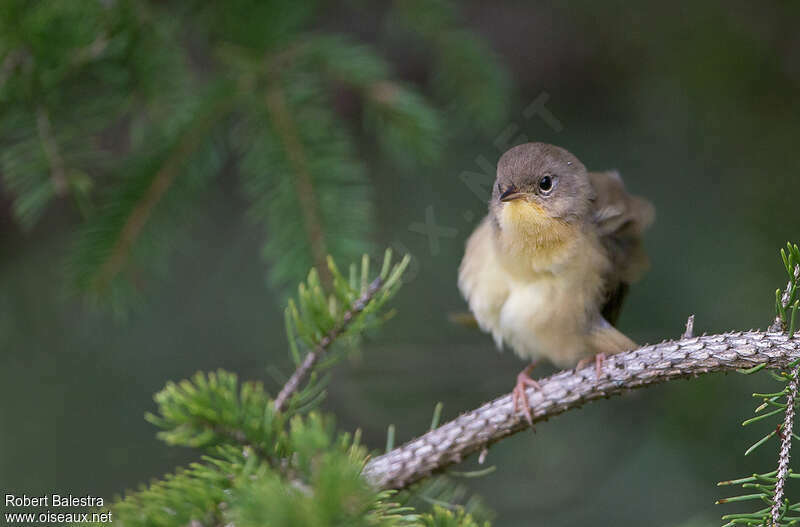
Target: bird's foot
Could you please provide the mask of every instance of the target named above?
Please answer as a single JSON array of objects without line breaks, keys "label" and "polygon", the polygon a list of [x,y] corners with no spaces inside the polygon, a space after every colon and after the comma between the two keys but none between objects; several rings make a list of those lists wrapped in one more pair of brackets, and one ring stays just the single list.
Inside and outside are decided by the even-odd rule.
[{"label": "bird's foot", "polygon": [[514,405],[514,411],[516,412],[521,409],[529,425],[532,425],[532,416],[529,402],[526,393],[527,387],[533,387],[536,389],[541,389],[541,385],[535,380],[530,377],[530,373],[535,367],[537,363],[532,363],[518,374],[516,384],[512,392],[512,398]]},{"label": "bird's foot", "polygon": [[607,356],[605,353],[599,353],[592,357],[581,359],[576,366],[575,371],[579,370],[583,368],[589,364],[593,359],[595,363],[595,369],[596,377],[599,381],[602,375],[602,369]]}]

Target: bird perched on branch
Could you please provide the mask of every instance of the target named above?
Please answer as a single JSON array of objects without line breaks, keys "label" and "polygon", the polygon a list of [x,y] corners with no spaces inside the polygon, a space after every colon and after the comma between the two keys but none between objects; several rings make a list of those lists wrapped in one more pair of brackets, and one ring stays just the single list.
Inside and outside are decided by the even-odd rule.
[{"label": "bird perched on branch", "polygon": [[588,172],[582,163],[567,150],[543,143],[527,143],[512,148],[500,158],[488,214],[469,238],[459,272],[459,287],[481,329],[491,333],[498,347],[509,346],[521,357],[534,362],[518,375],[514,393],[515,409],[521,405],[527,419],[532,420],[524,388],[538,385],[529,375],[538,360],[544,358],[559,367],[570,367],[595,357],[599,377],[604,356],[636,348],[636,344],[614,327],[630,283],[634,282],[647,267],[648,261],[641,244],[642,233],[654,219],[654,208],[647,200],[628,194],[617,172]]}]

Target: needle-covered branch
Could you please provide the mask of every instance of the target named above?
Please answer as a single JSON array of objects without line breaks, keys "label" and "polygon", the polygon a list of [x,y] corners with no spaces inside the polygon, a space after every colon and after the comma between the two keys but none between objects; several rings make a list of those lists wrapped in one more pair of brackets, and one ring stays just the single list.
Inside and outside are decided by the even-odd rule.
[{"label": "needle-covered branch", "polygon": [[320,341],[315,349],[306,354],[305,358],[282,388],[274,402],[275,409],[280,411],[284,409],[290,397],[296,393],[309,375],[315,365],[336,339],[347,327],[365,308],[384,284],[384,279],[379,276],[372,281],[365,292],[357,299],[343,315],[340,322],[329,331]]},{"label": "needle-covered branch", "polygon": [[[721,519],[727,522],[724,527],[731,527],[735,525],[781,527],[795,526],[800,518],[796,516],[800,504],[787,498],[786,485],[788,479],[799,477],[790,469],[790,458],[793,441],[797,436],[793,430],[797,408],[798,376],[800,359],[787,365],[784,371],[774,377],[785,383],[784,389],[770,393],[754,393],[753,397],[763,402],[755,410],[755,416],[743,421],[742,426],[757,424],[772,430],[745,451],[745,457],[765,444],[776,434],[780,440],[777,469],[769,473],[755,474],[742,478],[720,482],[720,486],[741,485],[747,494],[721,499],[717,504],[753,501],[769,504],[768,508],[759,508],[756,512],[728,514]],[[788,242],[786,248],[781,250],[781,255],[788,277],[787,285],[784,291],[776,290],[776,317],[768,331],[772,333],[787,333],[790,340],[795,334],[797,313],[800,303],[796,298],[800,284],[800,246]],[[768,419],[783,413],[783,421],[771,426]]]},{"label": "needle-covered branch", "polygon": [[[397,291],[401,277],[409,262],[409,256],[404,257],[399,263],[392,265],[392,251],[387,249],[379,274],[371,279],[369,259],[366,255],[362,258],[360,276],[355,265],[351,265],[349,277],[342,275],[332,259],[327,257],[328,269],[332,280],[330,292],[323,288],[316,270],[312,270],[306,282],[299,284],[297,301],[290,300],[286,313],[287,335],[296,367],[294,372],[281,389],[274,402],[274,410],[285,412],[296,395],[299,403],[315,397],[303,397],[303,391],[308,395],[315,393],[313,386],[308,390],[301,390],[302,386],[311,376],[317,365],[338,341],[355,336],[381,322],[380,312],[382,307]],[[298,346],[306,347],[309,351],[302,357]]]},{"label": "needle-covered branch", "polygon": [[[800,338],[781,333],[751,331],[729,333],[667,341],[610,357],[605,361],[599,379],[596,374],[594,365],[578,370],[563,371],[538,381],[542,389],[528,388],[527,393],[534,424],[595,400],[621,394],[634,389],[707,373],[756,368],[781,369],[800,358]],[[404,488],[421,479],[454,464],[504,438],[528,427],[523,414],[515,412],[511,396],[507,395],[489,402],[369,462],[363,472],[371,483],[381,488]]]}]

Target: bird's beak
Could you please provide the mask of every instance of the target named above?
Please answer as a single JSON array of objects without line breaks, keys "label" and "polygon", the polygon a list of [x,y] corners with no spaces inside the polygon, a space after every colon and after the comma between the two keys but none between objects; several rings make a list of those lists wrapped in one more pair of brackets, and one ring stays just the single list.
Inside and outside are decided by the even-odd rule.
[{"label": "bird's beak", "polygon": [[517,199],[524,198],[528,193],[511,191],[505,191],[500,197],[500,201],[505,202],[509,202]]}]

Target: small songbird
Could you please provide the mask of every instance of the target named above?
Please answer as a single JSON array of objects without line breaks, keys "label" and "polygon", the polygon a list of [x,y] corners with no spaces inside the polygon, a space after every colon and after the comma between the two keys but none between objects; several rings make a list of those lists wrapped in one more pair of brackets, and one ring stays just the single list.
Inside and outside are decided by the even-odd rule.
[{"label": "small songbird", "polygon": [[512,148],[500,158],[488,213],[469,238],[459,272],[459,287],[481,329],[491,333],[498,347],[509,346],[521,357],[533,361],[518,377],[513,393],[515,408],[521,403],[527,419],[532,420],[524,388],[538,385],[528,374],[541,357],[560,367],[570,367],[595,357],[599,377],[602,360],[606,355],[634,349],[637,345],[614,327],[628,286],[640,276],[649,264],[641,243],[642,233],[654,220],[654,208],[648,201],[627,193],[617,172],[588,172],[582,163],[564,148],[541,143],[527,143]]}]

